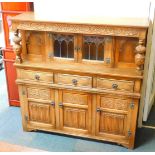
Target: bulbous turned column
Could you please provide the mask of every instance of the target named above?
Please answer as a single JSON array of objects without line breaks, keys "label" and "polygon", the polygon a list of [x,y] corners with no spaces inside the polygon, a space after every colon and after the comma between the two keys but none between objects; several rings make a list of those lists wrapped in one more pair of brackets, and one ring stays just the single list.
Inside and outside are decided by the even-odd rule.
[{"label": "bulbous turned column", "polygon": [[143,44],[143,40],[141,39],[139,40],[139,44],[135,49],[135,54],[136,52],[135,59],[135,63],[137,67],[136,70],[137,68],[137,70],[142,72],[144,68],[145,54],[146,48]]},{"label": "bulbous turned column", "polygon": [[22,39],[20,39],[22,38],[18,36],[19,34],[18,30],[17,29],[14,33],[13,43],[14,41],[13,49],[16,55],[16,59],[15,62],[18,63],[22,63],[21,53],[22,51],[22,47],[20,43]]}]

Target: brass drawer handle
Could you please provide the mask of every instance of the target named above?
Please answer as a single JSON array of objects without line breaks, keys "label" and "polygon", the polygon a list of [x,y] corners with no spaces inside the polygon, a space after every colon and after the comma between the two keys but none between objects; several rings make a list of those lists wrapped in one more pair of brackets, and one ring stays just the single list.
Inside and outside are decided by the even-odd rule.
[{"label": "brass drawer handle", "polygon": [[35,78],[36,80],[40,80],[40,76],[37,74],[36,73]]},{"label": "brass drawer handle", "polygon": [[73,85],[77,85],[77,81],[78,83],[77,79],[73,79],[72,81]]},{"label": "brass drawer handle", "polygon": [[118,87],[118,84],[112,84],[112,88],[115,89],[119,88]]}]

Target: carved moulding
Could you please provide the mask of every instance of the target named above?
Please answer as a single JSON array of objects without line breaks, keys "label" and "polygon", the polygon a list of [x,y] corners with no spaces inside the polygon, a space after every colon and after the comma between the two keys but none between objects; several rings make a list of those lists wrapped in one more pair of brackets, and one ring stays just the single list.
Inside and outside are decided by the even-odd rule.
[{"label": "carved moulding", "polygon": [[20,23],[17,21],[12,21],[12,29],[30,30],[45,31],[62,32],[74,33],[91,34],[105,35],[118,36],[120,36],[135,37],[140,38],[138,37],[145,38],[145,34],[146,32],[145,28],[127,27],[116,26],[104,25],[82,24],[64,23],[54,23],[46,22],[48,23],[40,22],[41,23],[35,22],[28,22],[30,21]]},{"label": "carved moulding", "polygon": [[144,65],[145,57],[144,53],[145,55],[146,48],[143,44],[144,41],[141,39],[139,41],[139,45],[136,47],[135,52],[136,53],[135,58],[135,63],[137,66],[136,70],[137,69],[139,71],[143,71]]}]

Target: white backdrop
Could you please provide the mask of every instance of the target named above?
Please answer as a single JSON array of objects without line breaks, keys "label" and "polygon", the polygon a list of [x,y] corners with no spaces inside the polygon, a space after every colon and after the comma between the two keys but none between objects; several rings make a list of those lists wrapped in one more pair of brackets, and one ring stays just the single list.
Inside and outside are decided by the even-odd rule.
[{"label": "white backdrop", "polygon": [[36,14],[36,15],[41,17],[47,15],[47,17],[54,16],[83,16],[81,17],[88,16],[103,16],[122,17],[148,17],[149,15],[149,7],[150,1],[154,1],[152,0],[48,0],[50,1],[45,0],[43,1],[34,1],[34,7]]}]

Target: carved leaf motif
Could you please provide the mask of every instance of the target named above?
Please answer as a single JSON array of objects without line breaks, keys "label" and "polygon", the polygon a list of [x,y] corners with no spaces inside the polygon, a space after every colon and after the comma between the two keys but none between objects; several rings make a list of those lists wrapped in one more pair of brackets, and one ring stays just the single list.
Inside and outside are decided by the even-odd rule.
[{"label": "carved leaf motif", "polygon": [[44,99],[49,100],[50,98],[50,91],[45,89],[31,88],[27,88],[28,93],[28,97],[31,98]]},{"label": "carved leaf motif", "polygon": [[63,102],[66,103],[78,104],[82,104],[86,105],[88,101],[88,96],[86,95],[77,94],[69,93],[64,93],[63,96]]},{"label": "carved leaf motif", "polygon": [[130,28],[126,27],[118,27],[103,25],[92,25],[74,24],[56,23],[41,23],[25,22],[20,23],[16,21],[16,22],[14,21],[12,25],[13,29],[18,28],[16,29],[30,30],[47,31],[61,32],[76,33],[93,34],[106,35],[121,36],[138,37],[139,37],[142,32],[143,34],[143,29]]},{"label": "carved leaf motif", "polygon": [[101,107],[106,108],[114,109],[121,110],[126,110],[127,112],[128,108],[128,101],[127,100],[115,99],[111,98],[101,97]]}]

